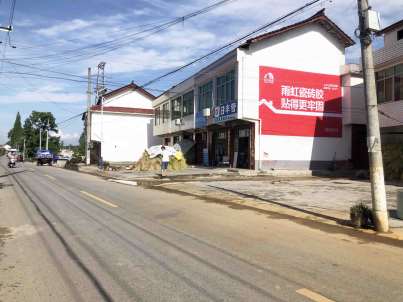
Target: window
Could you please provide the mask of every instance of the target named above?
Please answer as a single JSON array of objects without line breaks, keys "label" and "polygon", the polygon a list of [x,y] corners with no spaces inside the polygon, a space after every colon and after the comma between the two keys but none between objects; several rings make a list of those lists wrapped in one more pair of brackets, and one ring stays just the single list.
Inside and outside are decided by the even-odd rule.
[{"label": "window", "polygon": [[198,107],[198,110],[201,111],[206,108],[211,108],[212,106],[212,81],[211,81],[207,83],[206,84],[199,87]]},{"label": "window", "polygon": [[171,115],[172,120],[181,118],[182,110],[182,97],[179,97],[171,101],[171,105],[172,117]]},{"label": "window", "polygon": [[168,102],[164,104],[163,103],[162,110],[163,111],[162,114],[163,117],[162,122],[164,123],[168,121],[170,116],[170,111],[169,107],[170,103]]},{"label": "window", "polygon": [[154,113],[155,117],[154,118],[154,124],[156,125],[160,125],[160,121],[161,115],[160,107],[156,108],[155,107]]},{"label": "window", "polygon": [[379,103],[386,102],[402,100],[403,98],[403,64],[383,70],[376,73],[377,89],[377,95]]},{"label": "window", "polygon": [[403,29],[398,31],[397,32],[397,40],[402,40],[403,38]]},{"label": "window", "polygon": [[221,105],[230,101],[234,101],[235,99],[235,74],[234,70],[231,71],[222,76],[217,78],[216,87],[216,101],[217,99],[216,105]]},{"label": "window", "polygon": [[173,139],[173,144],[176,144],[180,142],[181,141],[181,137],[179,136],[174,136]]},{"label": "window", "polygon": [[183,105],[183,116],[186,116],[194,113],[194,92],[193,90],[183,95],[183,101],[182,99]]}]

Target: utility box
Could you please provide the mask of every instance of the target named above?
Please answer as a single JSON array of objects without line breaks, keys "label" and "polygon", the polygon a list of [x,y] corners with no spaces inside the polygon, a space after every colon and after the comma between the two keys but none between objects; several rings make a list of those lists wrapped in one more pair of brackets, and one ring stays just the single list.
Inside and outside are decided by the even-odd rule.
[{"label": "utility box", "polygon": [[399,219],[403,219],[403,190],[399,190],[397,193],[397,215]]},{"label": "utility box", "polygon": [[377,12],[372,10],[368,10],[367,12],[366,25],[368,29],[374,32],[377,32],[381,30],[380,19],[380,14]]}]

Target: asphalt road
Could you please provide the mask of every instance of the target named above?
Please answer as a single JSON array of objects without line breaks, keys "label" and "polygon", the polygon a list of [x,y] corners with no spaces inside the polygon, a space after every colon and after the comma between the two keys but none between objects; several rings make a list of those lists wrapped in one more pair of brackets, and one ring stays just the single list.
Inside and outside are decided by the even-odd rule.
[{"label": "asphalt road", "polygon": [[244,301],[403,301],[403,248],[370,242],[338,232],[317,229],[289,220],[252,211],[155,190],[113,183],[93,176],[46,166],[38,167],[27,163],[22,167],[10,170],[0,168],[0,301]]}]

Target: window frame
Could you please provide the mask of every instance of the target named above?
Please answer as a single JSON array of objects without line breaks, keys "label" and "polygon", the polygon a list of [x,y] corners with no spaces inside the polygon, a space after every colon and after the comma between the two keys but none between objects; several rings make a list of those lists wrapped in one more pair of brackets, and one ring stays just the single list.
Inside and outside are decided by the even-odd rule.
[{"label": "window frame", "polygon": [[403,100],[403,64],[399,64],[394,66],[383,69],[376,72],[376,83],[377,97],[378,103],[383,103]]},{"label": "window frame", "polygon": [[[194,90],[190,90],[182,95],[182,114],[183,118],[185,116],[192,115],[194,112]],[[189,95],[191,94],[191,98],[187,99],[184,98]],[[189,111],[185,113],[185,108],[189,108]],[[191,106],[186,106],[189,105]]]},{"label": "window frame", "polygon": [[182,96],[178,96],[170,101],[171,103],[171,120],[179,119],[182,118],[182,105],[183,107],[182,100]]},{"label": "window frame", "polygon": [[218,106],[225,104],[231,101],[235,101],[236,100],[235,69],[232,69],[219,76],[216,79],[216,85],[215,89],[216,93],[215,97],[216,103],[215,105]]},{"label": "window frame", "polygon": [[154,125],[157,126],[161,124],[161,110],[160,106],[159,106],[154,109]]},{"label": "window frame", "polygon": [[[213,104],[213,93],[214,89],[213,80],[209,80],[209,81],[203,84],[198,86],[198,111],[201,111],[206,108],[212,108]],[[204,96],[207,96],[210,95],[210,98],[207,103],[207,98]],[[205,89],[204,91],[202,90]]]},{"label": "window frame", "polygon": [[162,124],[164,124],[170,120],[170,103],[169,101],[162,104]]}]

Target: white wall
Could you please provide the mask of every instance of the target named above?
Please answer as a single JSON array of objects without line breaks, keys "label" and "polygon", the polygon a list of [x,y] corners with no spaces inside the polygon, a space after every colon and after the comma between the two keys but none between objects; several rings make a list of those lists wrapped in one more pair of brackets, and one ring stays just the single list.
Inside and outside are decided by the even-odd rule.
[{"label": "white wall", "polygon": [[152,100],[137,91],[128,91],[123,93],[105,100],[106,106],[120,107],[137,108],[152,109]]},{"label": "white wall", "polygon": [[101,141],[101,154],[104,161],[113,162],[131,162],[136,161],[139,159],[146,148],[152,145],[160,144],[161,140],[153,136],[153,118],[144,116],[112,113],[104,113],[102,118],[101,113],[93,112],[91,118],[92,125],[91,130],[91,140],[97,141]]},{"label": "white wall", "polygon": [[366,124],[367,119],[366,114],[365,100],[363,79],[359,76],[350,74],[345,74],[342,79],[343,89],[343,109],[344,115],[343,124]]},{"label": "white wall", "polygon": [[[344,48],[337,40],[318,25],[314,24],[252,45],[249,50],[238,49],[238,99],[239,117],[244,119],[248,118],[259,119],[259,66],[267,66],[302,71],[336,75],[340,75],[340,67],[345,64]],[[343,131],[343,137],[339,138],[282,136],[264,135],[261,138],[259,155],[259,138],[255,139],[256,159],[279,161],[283,160],[292,161],[332,161],[336,152],[336,160],[346,160],[350,158],[351,148],[349,138],[350,127],[344,126]]]}]

